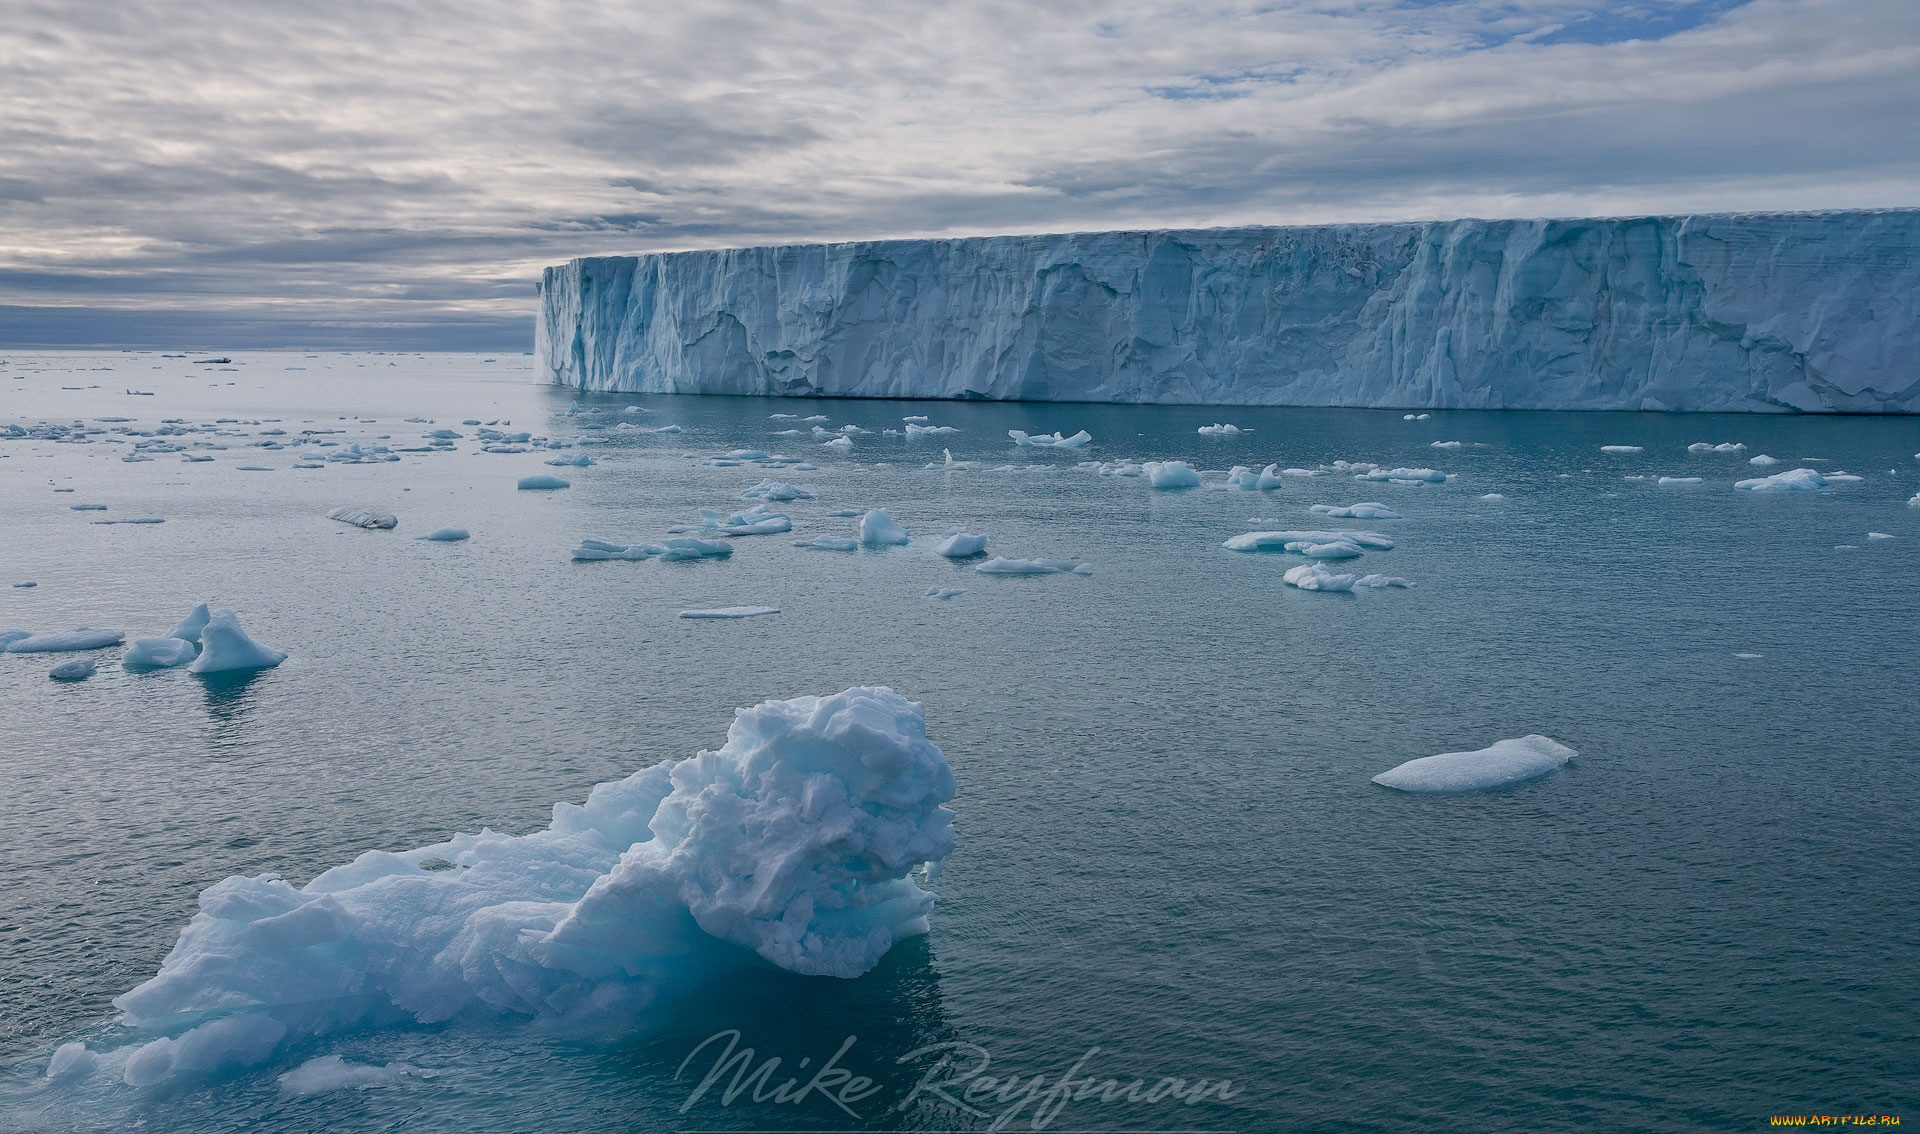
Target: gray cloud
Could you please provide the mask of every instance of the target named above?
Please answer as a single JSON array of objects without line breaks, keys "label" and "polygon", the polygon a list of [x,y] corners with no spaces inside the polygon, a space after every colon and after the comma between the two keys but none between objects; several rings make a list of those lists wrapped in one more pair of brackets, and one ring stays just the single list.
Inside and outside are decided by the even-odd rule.
[{"label": "gray cloud", "polygon": [[1225,0],[1068,0],[1043,6],[906,0],[798,5],[759,0],[617,6],[582,0],[344,0],[306,8],[260,0],[124,0],[111,6],[15,0],[0,31],[0,333],[0,342],[168,342],[271,341],[412,346],[508,333],[528,339],[538,268],[577,255],[752,242],[1174,225],[1920,204],[1920,7],[1907,0]]}]

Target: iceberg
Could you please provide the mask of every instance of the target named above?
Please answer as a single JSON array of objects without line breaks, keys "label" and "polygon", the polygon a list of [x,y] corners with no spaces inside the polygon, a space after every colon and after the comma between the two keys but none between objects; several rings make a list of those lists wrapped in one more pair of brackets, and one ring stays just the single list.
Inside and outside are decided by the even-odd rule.
[{"label": "iceberg", "polygon": [[1150,461],[1142,464],[1142,469],[1151,487],[1159,489],[1193,488],[1203,484],[1199,473],[1183,461],[1154,462]]},{"label": "iceberg", "polygon": [[[809,976],[854,978],[872,969],[898,940],[926,933],[935,897],[915,883],[914,872],[935,869],[952,853],[954,777],[941,750],[928,741],[921,706],[885,688],[854,688],[835,695],[768,702],[737,711],[722,748],[662,763],[593,789],[584,804],[558,803],[548,828],[519,836],[486,831],[403,852],[370,851],[297,887],[271,874],[229,878],[201,892],[198,910],[155,976],[114,1000],[134,1038],[98,1055],[94,1076],[115,1074],[137,1088],[192,1083],[223,1067],[258,1066],[297,1042],[394,1025],[447,1024],[488,1018],[576,1034],[620,1034],[642,1028],[674,999],[758,963]],[[65,1057],[68,1068],[87,1063],[84,1050]]]},{"label": "iceberg", "polygon": [[31,635],[9,642],[5,647],[5,653],[36,653],[78,651],[104,648],[119,645],[124,639],[124,632],[118,631],[81,628],[70,631]]},{"label": "iceberg", "polygon": [[1830,485],[1828,479],[1812,468],[1800,468],[1768,476],[1737,481],[1735,489],[1762,492],[1789,491],[1823,491]]},{"label": "iceberg", "polygon": [[861,543],[868,546],[895,546],[909,543],[909,533],[893,520],[885,509],[875,509],[862,514],[859,525],[859,538]]},{"label": "iceberg", "polygon": [[1781,412],[1920,412],[1910,361],[1920,334],[1920,209],[1417,222],[915,239],[704,250],[579,259],[544,271],[535,337],[536,368],[551,382],[584,390],[708,394],[1247,405]]},{"label": "iceberg", "polygon": [[1398,512],[1378,502],[1364,502],[1346,506],[1336,506],[1317,504],[1311,506],[1310,511],[1338,519],[1399,519],[1403,518]]},{"label": "iceberg", "polygon": [[1515,739],[1502,740],[1482,750],[1446,753],[1415,759],[1372,777],[1372,783],[1413,793],[1448,793],[1490,791],[1518,785],[1554,773],[1577,755],[1573,750],[1545,736],[1535,734]]},{"label": "iceberg", "polygon": [[1197,432],[1204,436],[1234,436],[1251,430],[1244,431],[1234,425],[1226,423],[1215,423],[1209,425],[1198,427]]},{"label": "iceberg", "polygon": [[343,506],[332,510],[326,514],[326,518],[368,529],[391,530],[397,526],[397,518],[391,514],[373,510],[352,508]]},{"label": "iceberg", "polygon": [[213,610],[200,633],[201,653],[188,667],[189,672],[200,674],[255,670],[275,667],[285,660],[288,654],[261,645],[253,640],[239,624],[236,614],[230,609]]},{"label": "iceberg", "polygon": [[1022,430],[1008,429],[1008,435],[1020,447],[1082,448],[1092,440],[1092,436],[1083,429],[1070,436],[1064,436],[1057,431],[1050,435],[1031,435]]},{"label": "iceberg", "polygon": [[77,682],[92,677],[96,671],[96,664],[92,658],[70,660],[56,665],[50,669],[48,675],[51,680],[63,682]]},{"label": "iceberg", "polygon": [[935,549],[936,554],[949,558],[965,558],[985,553],[990,538],[984,534],[970,533],[956,529],[946,533]]},{"label": "iceberg", "polygon": [[168,631],[167,636],[188,641],[198,646],[201,641],[201,635],[210,620],[209,603],[201,602],[193,607],[189,614]]}]

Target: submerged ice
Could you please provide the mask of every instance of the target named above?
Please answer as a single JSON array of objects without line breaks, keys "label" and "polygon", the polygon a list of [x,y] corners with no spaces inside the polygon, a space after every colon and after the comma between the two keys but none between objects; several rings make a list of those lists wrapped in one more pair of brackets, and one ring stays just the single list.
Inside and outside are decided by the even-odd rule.
[{"label": "submerged ice", "polygon": [[836,695],[767,702],[737,711],[724,746],[599,785],[582,805],[558,803],[548,828],[520,837],[485,831],[405,852],[370,851],[297,887],[274,875],[228,878],[201,893],[200,908],[155,976],[115,1000],[129,1026],[148,1036],[99,1054],[62,1047],[62,1075],[113,1074],[134,1086],[156,1086],[235,1066],[255,1066],[316,1036],[389,1025],[503,1017],[580,1030],[623,1031],[708,976],[761,960],[801,974],[854,978],[872,968],[896,941],[925,931],[934,898],[909,876],[921,864],[938,865],[951,853],[953,776],[941,751],[927,740],[921,707],[884,688],[855,688]]}]

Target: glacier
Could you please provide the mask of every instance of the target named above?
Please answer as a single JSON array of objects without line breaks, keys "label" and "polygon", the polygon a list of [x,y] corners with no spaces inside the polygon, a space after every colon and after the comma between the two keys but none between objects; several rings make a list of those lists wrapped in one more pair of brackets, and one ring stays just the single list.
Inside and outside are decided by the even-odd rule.
[{"label": "glacier", "polygon": [[1358,407],[1920,413],[1920,209],[1358,224],[895,240],[669,252],[578,259],[544,271],[534,353],[549,381],[586,390],[709,394]]}]

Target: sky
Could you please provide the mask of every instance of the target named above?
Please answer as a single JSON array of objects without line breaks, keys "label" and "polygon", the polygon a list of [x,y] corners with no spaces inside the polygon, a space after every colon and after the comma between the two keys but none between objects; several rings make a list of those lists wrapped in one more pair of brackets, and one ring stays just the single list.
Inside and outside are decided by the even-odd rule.
[{"label": "sky", "polygon": [[0,344],[529,350],[540,269],[576,256],[821,240],[1344,221],[1920,206],[1920,3],[1915,0],[1269,0],[1265,2],[768,0],[336,0],[309,6],[274,0],[0,0]]}]

